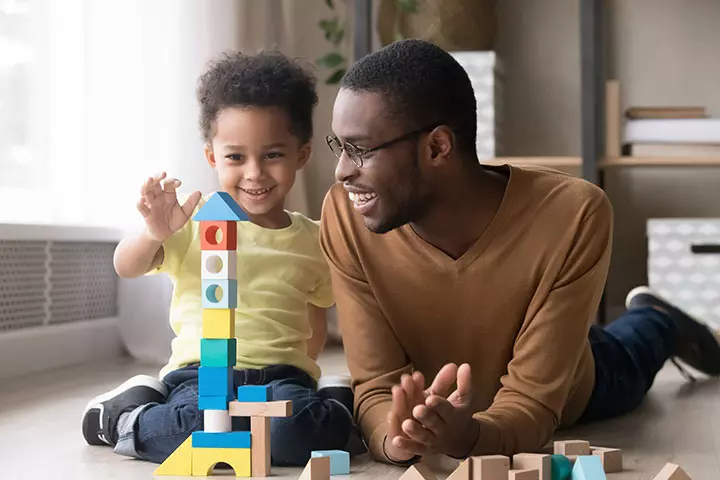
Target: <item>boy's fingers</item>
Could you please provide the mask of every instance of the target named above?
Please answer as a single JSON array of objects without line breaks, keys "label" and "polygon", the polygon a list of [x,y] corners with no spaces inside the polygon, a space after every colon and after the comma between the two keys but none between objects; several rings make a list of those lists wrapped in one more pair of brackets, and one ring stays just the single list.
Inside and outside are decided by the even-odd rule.
[{"label": "boy's fingers", "polygon": [[154,179],[152,177],[148,177],[141,191],[142,196],[144,197],[146,201],[150,201],[154,200],[155,196],[156,196],[153,190],[154,183]]},{"label": "boy's fingers", "polygon": [[190,217],[197,206],[200,200],[202,195],[200,191],[196,191],[191,194],[183,204],[181,207],[186,216]]},{"label": "boy's fingers", "polygon": [[150,212],[150,210],[143,199],[141,199],[136,205],[139,212],[145,217],[149,216]]},{"label": "boy's fingers", "polygon": [[181,184],[180,180],[173,178],[172,179],[168,179],[163,182],[163,189],[165,193],[175,193],[177,188],[181,185]]}]

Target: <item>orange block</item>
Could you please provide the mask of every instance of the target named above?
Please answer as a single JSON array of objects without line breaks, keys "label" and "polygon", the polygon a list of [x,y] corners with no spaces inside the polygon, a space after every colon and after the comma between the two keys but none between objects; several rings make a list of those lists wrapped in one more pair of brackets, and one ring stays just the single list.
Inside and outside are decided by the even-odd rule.
[{"label": "orange block", "polygon": [[231,221],[200,221],[200,228],[201,250],[237,250],[237,222]]}]

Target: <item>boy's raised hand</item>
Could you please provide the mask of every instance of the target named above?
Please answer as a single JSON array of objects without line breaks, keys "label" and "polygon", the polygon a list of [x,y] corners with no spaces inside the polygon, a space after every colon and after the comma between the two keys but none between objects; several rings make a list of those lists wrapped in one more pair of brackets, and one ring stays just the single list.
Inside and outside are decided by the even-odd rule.
[{"label": "boy's raised hand", "polygon": [[141,198],[137,204],[137,209],[145,219],[148,234],[153,239],[159,242],[163,242],[186,224],[201,198],[201,192],[196,191],[191,194],[181,207],[178,201],[176,191],[181,184],[180,180],[174,178],[166,179],[166,171],[161,174],[147,179],[141,190]]}]

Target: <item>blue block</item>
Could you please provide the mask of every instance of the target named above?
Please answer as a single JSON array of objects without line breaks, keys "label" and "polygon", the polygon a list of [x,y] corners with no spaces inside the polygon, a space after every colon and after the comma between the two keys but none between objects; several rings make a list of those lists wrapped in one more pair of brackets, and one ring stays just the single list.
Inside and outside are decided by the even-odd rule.
[{"label": "blue block", "polygon": [[199,395],[198,400],[198,410],[228,410],[228,403],[234,400],[234,397],[230,396],[221,396]]},{"label": "blue block", "polygon": [[591,455],[589,456],[578,456],[575,461],[571,474],[571,480],[606,480],[606,475],[604,471],[600,457],[596,455]]},{"label": "blue block", "polygon": [[266,402],[273,401],[272,387],[268,385],[262,385],[256,386],[254,385],[238,386],[237,397],[238,402]]},{"label": "blue block", "polygon": [[[202,282],[202,304],[204,309],[233,309],[237,308],[237,297],[238,291],[237,280],[204,279]],[[222,291],[221,295],[218,293]]]},{"label": "blue block", "polygon": [[200,366],[198,371],[199,393],[200,396],[222,396],[227,397],[233,395],[233,388],[234,384],[233,377],[233,369],[230,367],[212,367]]},{"label": "blue block", "polygon": [[228,339],[209,339],[203,338],[201,341],[201,366],[216,367],[231,367],[236,365],[236,338]]},{"label": "blue block", "polygon": [[329,450],[325,451],[311,451],[311,457],[330,457],[330,475],[350,475],[350,467],[349,452],[338,450]]},{"label": "blue block", "polygon": [[249,431],[238,431],[219,433],[197,431],[192,433],[192,448],[251,448],[251,435]]},{"label": "blue block", "polygon": [[193,218],[194,221],[249,221],[249,217],[228,193],[224,192],[215,192],[208,200]]}]

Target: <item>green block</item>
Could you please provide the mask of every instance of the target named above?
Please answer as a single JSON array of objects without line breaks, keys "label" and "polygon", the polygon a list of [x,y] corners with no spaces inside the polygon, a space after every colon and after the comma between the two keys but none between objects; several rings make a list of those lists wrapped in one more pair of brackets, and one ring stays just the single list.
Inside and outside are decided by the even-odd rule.
[{"label": "green block", "polygon": [[211,367],[231,367],[236,365],[236,338],[228,339],[207,339],[203,338],[201,341],[201,365]]},{"label": "green block", "polygon": [[567,480],[570,478],[572,470],[572,464],[570,460],[563,455],[555,454],[551,456],[551,480]]}]

